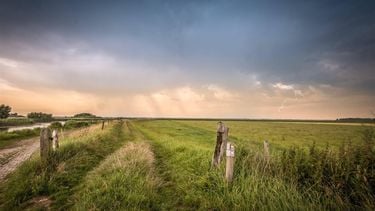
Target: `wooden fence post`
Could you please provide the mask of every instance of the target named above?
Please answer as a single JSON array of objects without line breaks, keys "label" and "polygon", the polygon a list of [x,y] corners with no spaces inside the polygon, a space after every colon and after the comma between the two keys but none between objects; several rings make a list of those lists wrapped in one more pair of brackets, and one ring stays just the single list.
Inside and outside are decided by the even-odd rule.
[{"label": "wooden fence post", "polygon": [[212,166],[217,167],[219,163],[220,152],[223,139],[223,135],[225,127],[225,126],[222,122],[218,122],[217,133],[217,139],[214,153],[212,161]]},{"label": "wooden fence post", "polygon": [[52,145],[53,151],[56,151],[59,146],[58,133],[57,129],[54,129],[52,133]]},{"label": "wooden fence post", "polygon": [[101,130],[102,129],[103,131],[104,127],[104,123],[105,121],[103,119],[102,124]]},{"label": "wooden fence post", "polygon": [[268,165],[270,159],[269,148],[269,143],[266,139],[266,141],[264,141],[264,158]]},{"label": "wooden fence post", "polygon": [[226,152],[226,172],[225,177],[227,181],[228,182],[232,182],[233,178],[234,164],[235,150],[234,145],[229,142],[227,143]]},{"label": "wooden fence post", "polygon": [[228,138],[229,128],[225,126],[224,125],[224,130],[222,143],[221,146],[219,160],[219,164],[221,161],[222,159],[223,161],[224,153],[225,153],[227,148],[226,149],[227,145]]},{"label": "wooden fence post", "polygon": [[43,161],[47,161],[49,155],[51,150],[51,145],[52,139],[51,130],[48,128],[42,128],[40,134],[40,152],[41,160]]}]

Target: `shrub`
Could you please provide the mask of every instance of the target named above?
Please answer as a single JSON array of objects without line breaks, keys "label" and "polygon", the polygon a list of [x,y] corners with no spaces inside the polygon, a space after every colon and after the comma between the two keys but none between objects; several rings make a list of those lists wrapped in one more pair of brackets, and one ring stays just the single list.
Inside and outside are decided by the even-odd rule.
[{"label": "shrub", "polygon": [[54,129],[59,129],[63,127],[62,123],[60,122],[52,122],[50,126],[49,127],[49,128]]},{"label": "shrub", "polygon": [[73,116],[75,118],[96,118],[96,115],[94,115],[90,113],[80,113]]},{"label": "shrub", "polygon": [[36,121],[41,122],[50,121],[54,118],[52,118],[52,114],[50,114],[39,112],[32,112],[28,114],[27,113],[27,117]]},{"label": "shrub", "polygon": [[90,124],[90,122],[86,121],[79,121],[73,120],[69,120],[65,123],[64,128],[67,129],[71,129],[83,127],[91,125]]},{"label": "shrub", "polygon": [[1,104],[0,107],[0,118],[5,118],[9,117],[10,111],[11,111],[11,107],[7,105]]}]

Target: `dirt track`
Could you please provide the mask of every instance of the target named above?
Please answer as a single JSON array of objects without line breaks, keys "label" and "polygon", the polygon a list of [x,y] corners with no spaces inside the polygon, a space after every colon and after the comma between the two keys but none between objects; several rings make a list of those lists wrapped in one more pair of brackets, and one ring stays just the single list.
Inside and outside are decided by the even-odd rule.
[{"label": "dirt track", "polygon": [[19,141],[14,147],[0,150],[0,181],[4,179],[8,174],[16,169],[21,163],[29,158],[39,147],[39,137],[34,137],[36,138],[26,139],[28,140]]}]

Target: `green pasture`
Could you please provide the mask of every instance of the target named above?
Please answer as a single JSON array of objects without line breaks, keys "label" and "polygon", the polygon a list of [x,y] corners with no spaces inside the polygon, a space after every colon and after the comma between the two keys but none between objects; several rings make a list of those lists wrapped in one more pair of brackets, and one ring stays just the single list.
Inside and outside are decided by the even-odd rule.
[{"label": "green pasture", "polygon": [[[217,169],[210,166],[216,140],[217,121],[166,120],[130,120],[113,122],[102,131],[99,127],[95,132],[61,141],[62,145],[58,152],[52,154],[51,161],[48,165],[42,164],[37,154],[22,165],[0,185],[0,208],[6,210],[12,209],[93,210],[349,210],[353,209],[370,210],[375,209],[375,168],[374,129],[370,126],[334,124],[317,124],[269,122],[235,121],[224,122],[230,129],[230,140],[236,147],[234,178],[233,183],[227,183],[224,178],[225,159]],[[271,147],[271,158],[268,163],[263,156],[263,140],[269,140]],[[41,197],[49,203],[37,203]]]}]

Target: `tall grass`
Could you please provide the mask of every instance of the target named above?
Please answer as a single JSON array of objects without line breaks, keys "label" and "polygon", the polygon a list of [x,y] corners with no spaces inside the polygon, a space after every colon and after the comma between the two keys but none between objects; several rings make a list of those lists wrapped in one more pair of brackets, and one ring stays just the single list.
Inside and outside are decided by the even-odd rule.
[{"label": "tall grass", "polygon": [[296,182],[299,188],[308,192],[314,192],[320,195],[320,199],[324,200],[327,204],[327,208],[333,209],[338,207],[343,209],[352,208],[360,208],[375,209],[375,150],[373,130],[367,128],[363,133],[363,143],[357,145],[347,144],[342,144],[341,148],[337,151],[330,150],[328,146],[326,149],[317,149],[314,144],[310,148],[308,152],[300,149],[296,149],[284,150],[280,157],[276,158],[273,164],[270,168],[274,174],[288,181]]}]

